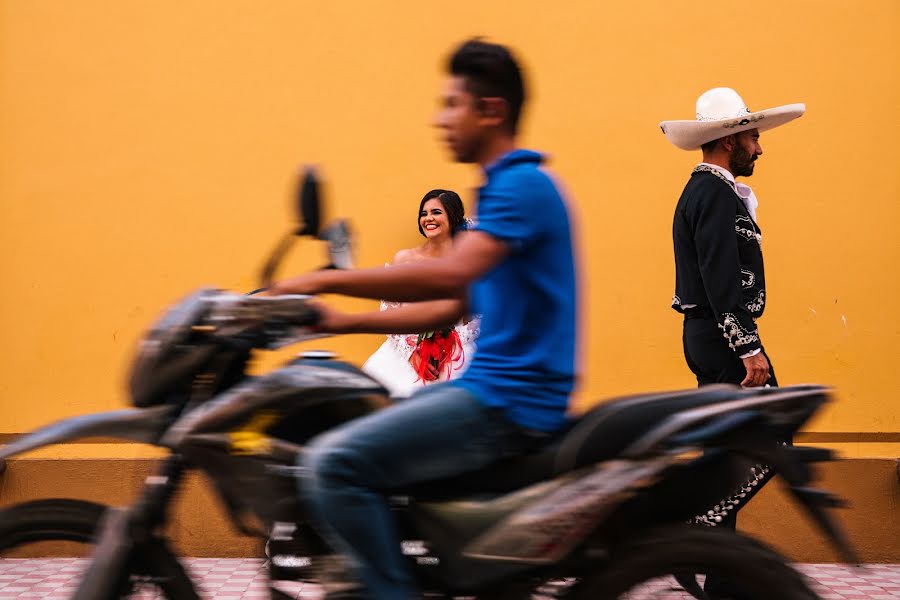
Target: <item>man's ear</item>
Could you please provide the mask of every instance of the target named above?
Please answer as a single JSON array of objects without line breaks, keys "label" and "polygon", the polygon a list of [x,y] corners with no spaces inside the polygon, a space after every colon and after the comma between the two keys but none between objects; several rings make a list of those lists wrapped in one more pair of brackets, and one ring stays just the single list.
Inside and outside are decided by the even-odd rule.
[{"label": "man's ear", "polygon": [[733,151],[736,147],[737,143],[737,139],[736,135],[732,134],[721,138],[721,142],[722,146],[725,150],[729,152]]},{"label": "man's ear", "polygon": [[478,108],[483,118],[490,120],[492,125],[500,125],[505,122],[508,116],[508,105],[505,99],[497,97],[483,97],[478,100]]}]

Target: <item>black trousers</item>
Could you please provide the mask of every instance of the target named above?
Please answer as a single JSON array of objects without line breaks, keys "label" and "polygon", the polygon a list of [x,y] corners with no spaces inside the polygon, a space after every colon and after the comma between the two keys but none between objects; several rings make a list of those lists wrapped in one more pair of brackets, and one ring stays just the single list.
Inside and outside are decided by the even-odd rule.
[{"label": "black trousers", "polygon": [[[740,384],[746,376],[746,370],[742,361],[728,345],[716,320],[710,316],[692,316],[688,314],[685,318],[683,332],[683,343],[684,355],[688,366],[695,375],[700,386],[716,383],[725,383]],[[771,360],[763,349],[763,353],[769,361],[770,369],[770,377],[766,384],[772,386],[778,386]]]},{"label": "black trousers", "polygon": [[[746,371],[743,362],[728,345],[717,322],[711,315],[685,315],[683,341],[684,355],[688,366],[696,377],[700,387],[716,383],[729,383],[738,385],[745,379]],[[757,465],[753,473],[748,474],[748,479],[744,487],[735,491],[745,494],[737,505],[723,515],[720,522],[710,524],[735,530],[737,514],[775,474],[766,465]],[[723,597],[745,598],[741,590],[734,585],[711,575],[707,579],[704,589],[712,598]],[[767,385],[778,386],[771,360],[763,348],[762,352],[769,361],[770,375]]]}]

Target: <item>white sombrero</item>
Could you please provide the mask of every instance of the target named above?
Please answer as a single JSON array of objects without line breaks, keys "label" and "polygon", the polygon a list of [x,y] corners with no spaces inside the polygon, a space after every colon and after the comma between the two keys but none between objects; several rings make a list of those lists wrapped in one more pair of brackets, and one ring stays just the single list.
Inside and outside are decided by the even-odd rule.
[{"label": "white sombrero", "polygon": [[752,113],[736,91],[730,88],[714,88],[702,94],[698,99],[696,105],[696,120],[664,121],[660,123],[660,128],[670,142],[679,148],[686,150],[696,150],[706,143],[732,134],[751,129],[763,131],[777,127],[801,116],[806,108],[804,103],[791,104]]}]

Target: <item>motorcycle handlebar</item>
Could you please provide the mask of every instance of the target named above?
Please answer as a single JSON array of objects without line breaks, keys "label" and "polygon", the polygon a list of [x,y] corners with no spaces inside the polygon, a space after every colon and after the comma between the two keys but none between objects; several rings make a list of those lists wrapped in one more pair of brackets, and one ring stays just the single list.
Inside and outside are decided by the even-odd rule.
[{"label": "motorcycle handlebar", "polygon": [[311,297],[298,295],[266,296],[248,296],[233,294],[222,294],[212,299],[212,306],[204,321],[213,337],[228,339],[242,337],[256,340],[252,345],[262,347],[277,347],[287,342],[289,338],[295,341],[321,336],[311,330],[320,320],[320,313],[309,301]]}]

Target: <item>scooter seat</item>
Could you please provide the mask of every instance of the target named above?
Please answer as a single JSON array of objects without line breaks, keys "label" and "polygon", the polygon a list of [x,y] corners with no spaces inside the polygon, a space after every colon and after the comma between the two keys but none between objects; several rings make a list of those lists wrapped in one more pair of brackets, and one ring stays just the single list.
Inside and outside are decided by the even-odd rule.
[{"label": "scooter seat", "polygon": [[579,417],[565,430],[535,452],[527,455],[502,460],[484,469],[454,477],[419,485],[412,489],[404,489],[402,493],[421,499],[429,499],[478,493],[505,493],[542,481],[550,479],[566,472],[618,456],[635,440],[668,417],[680,411],[732,400],[760,392],[731,385],[722,384],[682,391],[635,395],[606,401]]}]

